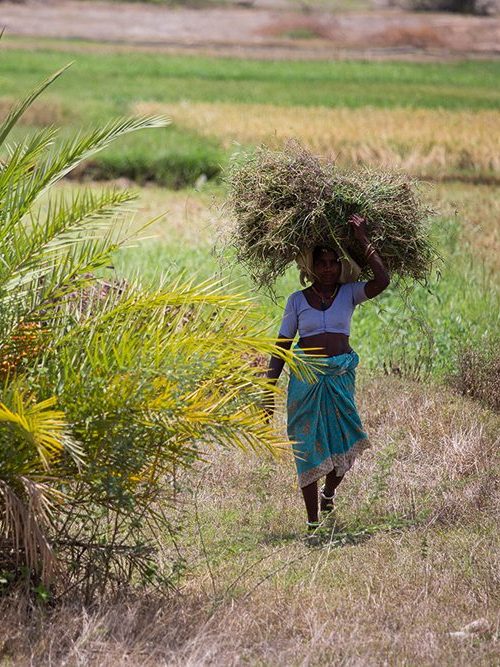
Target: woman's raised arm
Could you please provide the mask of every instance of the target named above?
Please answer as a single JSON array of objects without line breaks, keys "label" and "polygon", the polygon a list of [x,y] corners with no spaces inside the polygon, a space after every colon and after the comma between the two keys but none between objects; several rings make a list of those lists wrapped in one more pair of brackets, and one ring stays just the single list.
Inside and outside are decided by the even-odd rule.
[{"label": "woman's raised arm", "polygon": [[358,214],[353,214],[349,220],[355,237],[362,246],[366,256],[368,264],[373,272],[374,278],[365,284],[365,293],[368,298],[372,298],[376,296],[386,289],[390,283],[390,275],[376,249],[368,238],[366,227],[366,220]]}]

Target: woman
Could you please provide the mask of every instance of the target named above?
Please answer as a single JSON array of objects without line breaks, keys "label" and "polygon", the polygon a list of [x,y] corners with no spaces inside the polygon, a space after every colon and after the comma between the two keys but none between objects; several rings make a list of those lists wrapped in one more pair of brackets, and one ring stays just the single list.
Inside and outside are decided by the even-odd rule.
[{"label": "woman", "polygon": [[[280,329],[278,345],[289,350],[297,331],[300,337],[296,349],[299,354],[322,355],[320,371],[316,372],[317,381],[311,384],[300,380],[292,374],[290,378],[287,406],[288,412],[288,436],[293,443],[298,476],[306,507],[308,529],[314,531],[318,526],[318,480],[325,475],[325,482],[320,494],[320,508],[322,512],[332,511],[335,491],[358,454],[369,445],[354,402],[355,382],[355,369],[360,359],[349,345],[350,320],[355,306],[381,293],[389,284],[389,275],[379,255],[367,236],[365,219],[356,213],[349,220],[354,236],[362,246],[374,278],[367,282],[341,282],[342,260],[332,248],[316,247],[312,255],[312,269],[309,273],[310,287],[294,293],[289,297]],[[278,379],[284,366],[283,359],[272,356],[266,376],[275,383]]]}]

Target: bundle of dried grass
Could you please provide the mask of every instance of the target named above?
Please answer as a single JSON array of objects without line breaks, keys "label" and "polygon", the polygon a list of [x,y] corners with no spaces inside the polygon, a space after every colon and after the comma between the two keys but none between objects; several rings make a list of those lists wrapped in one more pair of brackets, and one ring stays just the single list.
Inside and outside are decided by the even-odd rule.
[{"label": "bundle of dried grass", "polygon": [[361,247],[354,238],[347,218],[358,212],[369,221],[369,235],[391,273],[421,282],[427,279],[437,254],[429,239],[427,222],[432,211],[423,204],[415,180],[402,174],[372,170],[348,171],[337,169],[334,164],[321,161],[295,141],[289,141],[281,151],[275,151],[263,146],[250,153],[237,154],[231,162],[226,179],[229,186],[228,205],[234,218],[225,242],[236,249],[237,259],[246,266],[258,286],[270,288],[301,252],[317,245],[332,245],[349,254],[362,268],[361,278],[369,278],[371,274]]}]

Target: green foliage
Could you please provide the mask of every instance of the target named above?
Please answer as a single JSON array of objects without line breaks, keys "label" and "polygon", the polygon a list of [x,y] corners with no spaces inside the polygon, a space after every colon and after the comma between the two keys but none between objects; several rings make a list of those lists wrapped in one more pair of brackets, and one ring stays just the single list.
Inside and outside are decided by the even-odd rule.
[{"label": "green foliage", "polygon": [[140,137],[132,136],[121,141],[119,145],[87,162],[84,171],[85,177],[102,180],[124,177],[141,184],[153,181],[159,185],[174,189],[194,185],[199,178],[213,179],[218,176],[227,158],[216,142],[201,137],[193,132],[173,127],[163,131],[144,133]]},{"label": "green foliage", "polygon": [[[58,141],[55,129],[41,130],[11,144],[0,170],[0,253],[0,351],[0,564],[6,571],[21,573],[41,600],[51,580],[57,593],[80,589],[87,599],[129,581],[163,581],[164,572],[156,559],[155,540],[172,532],[167,513],[176,466],[189,467],[199,458],[200,443],[273,450],[283,442],[272,430],[260,405],[271,388],[254,361],[257,354],[282,353],[293,366],[293,357],[263,338],[259,320],[251,315],[248,298],[240,294],[225,295],[213,280],[197,285],[181,276],[164,281],[153,290],[143,286],[139,280],[119,281],[106,275],[112,254],[126,238],[119,223],[122,209],[133,201],[135,195],[111,189],[100,193],[83,190],[69,197],[51,196],[50,189],[65,175],[117,138],[137,130],[165,126],[166,119],[159,117],[120,120],[78,136]],[[21,115],[60,71],[14,108],[0,127],[0,138],[5,141]]]}]

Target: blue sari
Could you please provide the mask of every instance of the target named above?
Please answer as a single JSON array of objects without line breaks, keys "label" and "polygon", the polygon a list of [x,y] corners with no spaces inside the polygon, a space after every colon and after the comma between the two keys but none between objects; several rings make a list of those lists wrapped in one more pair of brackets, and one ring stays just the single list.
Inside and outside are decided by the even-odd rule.
[{"label": "blue sari", "polygon": [[[292,442],[300,488],[305,487],[334,470],[337,476],[343,475],[352,466],[357,455],[371,445],[363,429],[355,403],[355,370],[359,362],[357,352],[353,352],[320,359],[313,356],[315,382],[311,383],[300,380],[292,373],[289,381],[287,405],[288,422],[287,426],[288,436]],[[295,351],[301,355],[301,348],[295,345]],[[302,353],[302,358],[307,358],[306,353]]]}]

